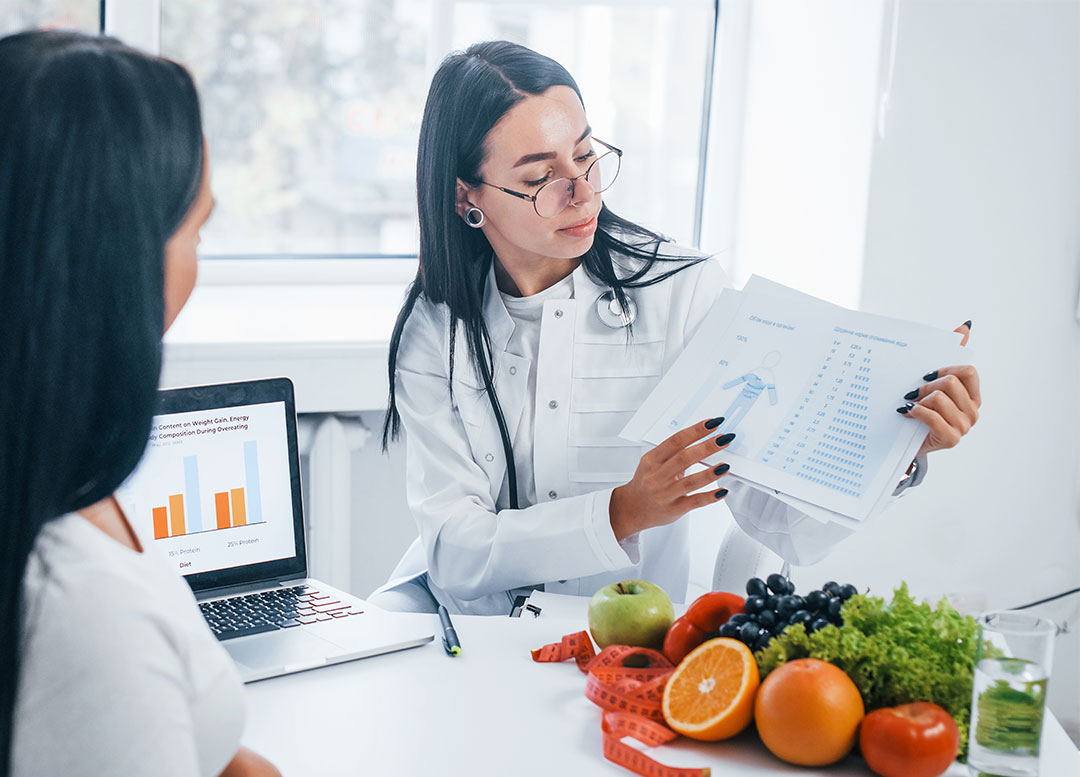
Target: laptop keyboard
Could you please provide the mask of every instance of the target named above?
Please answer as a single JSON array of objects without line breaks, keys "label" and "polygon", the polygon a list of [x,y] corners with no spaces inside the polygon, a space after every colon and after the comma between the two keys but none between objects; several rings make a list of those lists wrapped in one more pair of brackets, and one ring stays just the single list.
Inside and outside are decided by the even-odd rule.
[{"label": "laptop keyboard", "polygon": [[299,585],[199,603],[200,610],[216,637],[222,641],[238,637],[291,628],[363,614],[363,611],[339,600],[335,596],[323,593],[311,586]]}]

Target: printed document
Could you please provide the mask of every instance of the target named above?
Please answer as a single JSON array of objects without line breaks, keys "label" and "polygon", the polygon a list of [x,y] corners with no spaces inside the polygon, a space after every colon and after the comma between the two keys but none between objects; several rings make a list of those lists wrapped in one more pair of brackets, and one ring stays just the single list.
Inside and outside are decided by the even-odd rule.
[{"label": "printed document", "polygon": [[710,417],[725,417],[713,434],[735,433],[734,442],[708,460],[714,464],[722,460],[731,464],[731,475],[763,489],[773,490],[817,519],[853,525],[871,516],[887,500],[926,436],[927,427],[896,412],[908,392],[922,383],[922,375],[937,368],[969,361],[957,333],[915,323],[848,310],[754,275],[742,291],[725,289],[688,346],[621,433],[626,439],[657,444],[676,432]]}]

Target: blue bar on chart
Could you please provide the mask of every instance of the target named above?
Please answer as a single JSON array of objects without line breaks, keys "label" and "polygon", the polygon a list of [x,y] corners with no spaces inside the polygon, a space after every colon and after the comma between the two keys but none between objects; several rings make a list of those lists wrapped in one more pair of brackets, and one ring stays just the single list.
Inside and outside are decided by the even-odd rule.
[{"label": "blue bar on chart", "polygon": [[187,533],[196,533],[202,531],[201,510],[201,501],[199,489],[199,481],[197,456],[184,456],[187,521]]},{"label": "blue bar on chart", "polygon": [[258,462],[257,441],[245,441],[244,450],[246,473],[247,501],[247,517],[248,523],[262,523]]}]

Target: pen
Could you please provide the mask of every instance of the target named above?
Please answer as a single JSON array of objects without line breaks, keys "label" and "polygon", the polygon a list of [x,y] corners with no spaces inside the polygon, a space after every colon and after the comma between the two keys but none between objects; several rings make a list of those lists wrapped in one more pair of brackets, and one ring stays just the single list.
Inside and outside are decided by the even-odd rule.
[{"label": "pen", "polygon": [[438,608],[438,612],[441,624],[444,634],[443,642],[444,648],[448,655],[456,656],[461,653],[461,646],[457,635],[446,608],[440,604]]}]

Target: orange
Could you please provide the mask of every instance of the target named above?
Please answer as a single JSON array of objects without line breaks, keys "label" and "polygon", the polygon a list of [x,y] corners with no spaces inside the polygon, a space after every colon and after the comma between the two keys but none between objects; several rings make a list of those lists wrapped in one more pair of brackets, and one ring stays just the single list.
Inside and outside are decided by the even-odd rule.
[{"label": "orange", "polygon": [[683,659],[669,679],[663,692],[662,711],[666,722],[676,732],[695,739],[713,741],[729,738],[739,733],[750,723],[753,713],[753,701],[759,685],[759,674],[756,662],[749,648],[735,639],[718,638],[706,642],[696,648]]},{"label": "orange", "polygon": [[791,763],[807,766],[821,766],[839,761],[850,752],[855,742],[859,725],[864,715],[864,705],[857,687],[840,668],[818,659],[806,658],[785,663],[768,675],[762,683],[755,702],[755,718],[758,732],[766,747],[776,756]]}]

